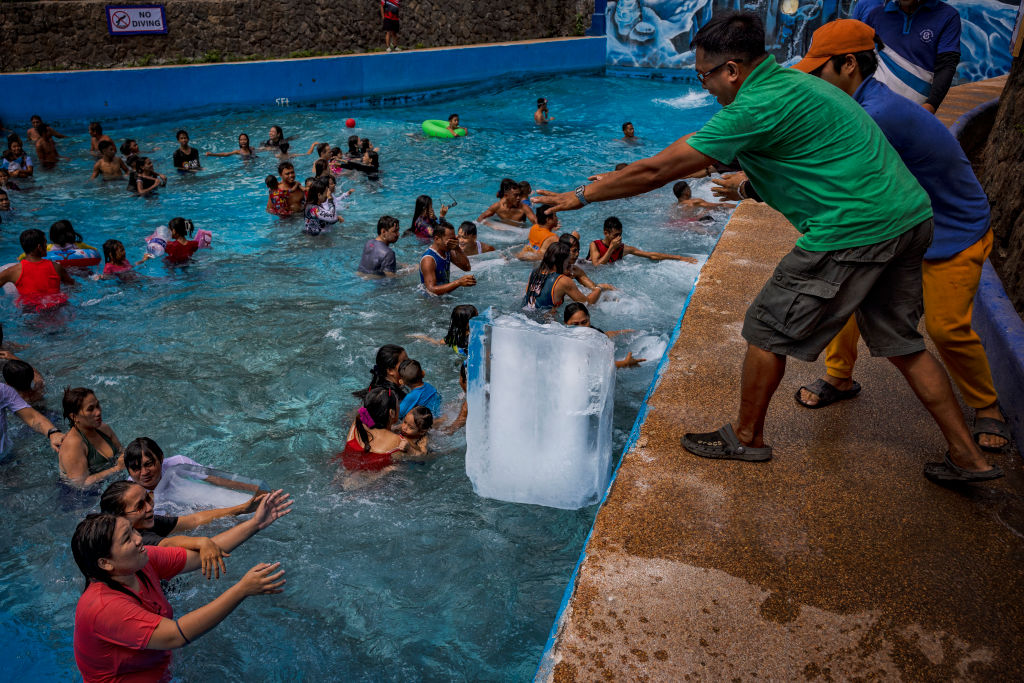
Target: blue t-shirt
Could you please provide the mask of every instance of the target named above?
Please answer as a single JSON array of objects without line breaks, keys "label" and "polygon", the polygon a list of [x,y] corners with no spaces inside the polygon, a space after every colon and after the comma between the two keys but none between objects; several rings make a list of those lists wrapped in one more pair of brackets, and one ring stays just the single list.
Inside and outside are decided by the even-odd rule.
[{"label": "blue t-shirt", "polygon": [[410,410],[419,405],[426,406],[436,419],[441,414],[441,396],[431,384],[425,382],[420,386],[412,389],[402,401],[399,410],[400,415],[398,419],[403,419]]},{"label": "blue t-shirt", "polygon": [[[432,258],[435,264],[435,274],[436,280],[435,284],[440,285],[445,284],[449,284],[450,280],[450,256],[443,257],[436,251],[432,248],[428,248],[421,259],[428,256]],[[420,278],[421,284],[424,283],[422,271],[420,271]]]},{"label": "blue t-shirt", "polygon": [[925,102],[930,93],[937,55],[949,52],[960,53],[961,19],[955,8],[940,0],[927,0],[909,15],[904,13],[896,0],[859,0],[851,16],[873,27],[886,46],[879,54],[879,66],[874,78],[889,86],[896,93],[920,103]]},{"label": "blue t-shirt", "polygon": [[924,259],[942,259],[951,257],[981,239],[989,229],[990,215],[989,201],[958,141],[938,118],[920,106],[897,94],[870,76],[857,89],[854,98],[879,126],[891,145],[896,149],[904,163],[930,197],[934,216],[934,234],[932,243]]}]

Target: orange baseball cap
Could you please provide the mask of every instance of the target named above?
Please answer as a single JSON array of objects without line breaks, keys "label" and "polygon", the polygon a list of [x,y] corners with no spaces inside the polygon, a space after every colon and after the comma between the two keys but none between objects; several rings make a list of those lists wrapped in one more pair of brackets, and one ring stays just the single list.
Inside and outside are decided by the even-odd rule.
[{"label": "orange baseball cap", "polygon": [[833,56],[851,54],[875,49],[875,30],[863,22],[853,19],[838,19],[825,24],[814,32],[808,52],[801,61],[792,67],[806,73],[811,73],[823,65]]}]

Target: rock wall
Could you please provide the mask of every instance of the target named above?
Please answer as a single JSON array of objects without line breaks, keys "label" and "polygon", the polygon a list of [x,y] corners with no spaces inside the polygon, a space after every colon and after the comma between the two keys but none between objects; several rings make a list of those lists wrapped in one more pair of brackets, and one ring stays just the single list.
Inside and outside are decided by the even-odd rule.
[{"label": "rock wall", "polygon": [[991,259],[1015,308],[1024,316],[1024,189],[1024,94],[1024,55],[1015,59],[1002,94],[995,122],[989,135],[984,153],[981,180],[992,204],[992,225],[995,236],[995,246]]},{"label": "rock wall", "polygon": [[[58,0],[34,2],[0,2],[0,36],[4,36],[0,59],[0,71],[83,69],[193,62],[209,62],[364,52],[384,46],[378,0],[311,0],[303,4],[253,0],[165,0],[168,35],[109,36],[105,12],[106,0]],[[528,0],[512,3],[484,3],[463,0],[403,0],[400,43],[404,47],[432,47],[581,35],[589,26],[595,0]]]}]

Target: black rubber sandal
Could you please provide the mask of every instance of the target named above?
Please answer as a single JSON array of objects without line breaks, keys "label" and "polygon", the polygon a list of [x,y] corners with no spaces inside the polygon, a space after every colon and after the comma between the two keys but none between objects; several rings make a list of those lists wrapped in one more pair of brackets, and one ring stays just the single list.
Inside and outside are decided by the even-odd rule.
[{"label": "black rubber sandal", "polygon": [[[794,395],[796,402],[804,408],[813,409],[822,408],[840,401],[851,399],[858,395],[861,390],[861,385],[854,380],[849,390],[839,390],[827,381],[819,378],[814,383],[802,386]],[[803,389],[818,396],[819,400],[815,405],[804,402],[801,398],[801,393]]]},{"label": "black rubber sandal", "polygon": [[926,463],[924,470],[924,476],[935,483],[979,483],[1002,478],[1005,472],[996,465],[985,471],[972,471],[961,468],[952,462],[947,450],[943,462],[936,462]]},{"label": "black rubber sandal", "polygon": [[[1011,448],[1011,433],[1007,424],[1005,421],[992,418],[977,418],[976,416],[972,430],[972,436],[981,449],[987,452],[1003,454],[1009,452]],[[993,446],[985,446],[980,443],[979,437],[984,434],[999,437],[1005,439],[1005,443],[1001,446],[997,447]]]},{"label": "black rubber sandal", "polygon": [[746,446],[740,443],[731,425],[727,424],[715,432],[705,433],[687,433],[681,439],[682,446],[690,452],[701,457],[712,459],[731,459],[752,462],[762,462],[770,460],[772,456],[772,448],[768,446],[757,448]]}]

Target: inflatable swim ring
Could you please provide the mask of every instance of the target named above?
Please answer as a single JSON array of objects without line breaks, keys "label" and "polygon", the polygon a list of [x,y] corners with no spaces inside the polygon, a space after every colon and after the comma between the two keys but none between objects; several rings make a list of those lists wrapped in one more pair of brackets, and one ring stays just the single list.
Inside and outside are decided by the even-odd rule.
[{"label": "inflatable swim ring", "polygon": [[197,243],[199,248],[211,248],[213,235],[210,231],[201,229],[196,231],[195,236],[195,240]]},{"label": "inflatable swim ring", "polygon": [[154,257],[159,257],[164,255],[166,246],[171,239],[170,230],[165,226],[161,225],[155,230],[153,234],[146,238],[147,253]]},{"label": "inflatable swim ring", "polygon": [[457,136],[466,136],[466,128],[457,128],[454,134],[447,128],[448,124],[447,121],[437,120],[425,120],[422,124],[422,132],[429,137],[444,138],[453,138]]},{"label": "inflatable swim ring", "polygon": [[[46,258],[64,267],[89,267],[99,265],[102,259],[100,251],[94,247],[83,242],[78,242],[71,246],[59,247],[53,244],[48,244]],[[26,257],[24,253],[19,256],[20,261]]]}]

